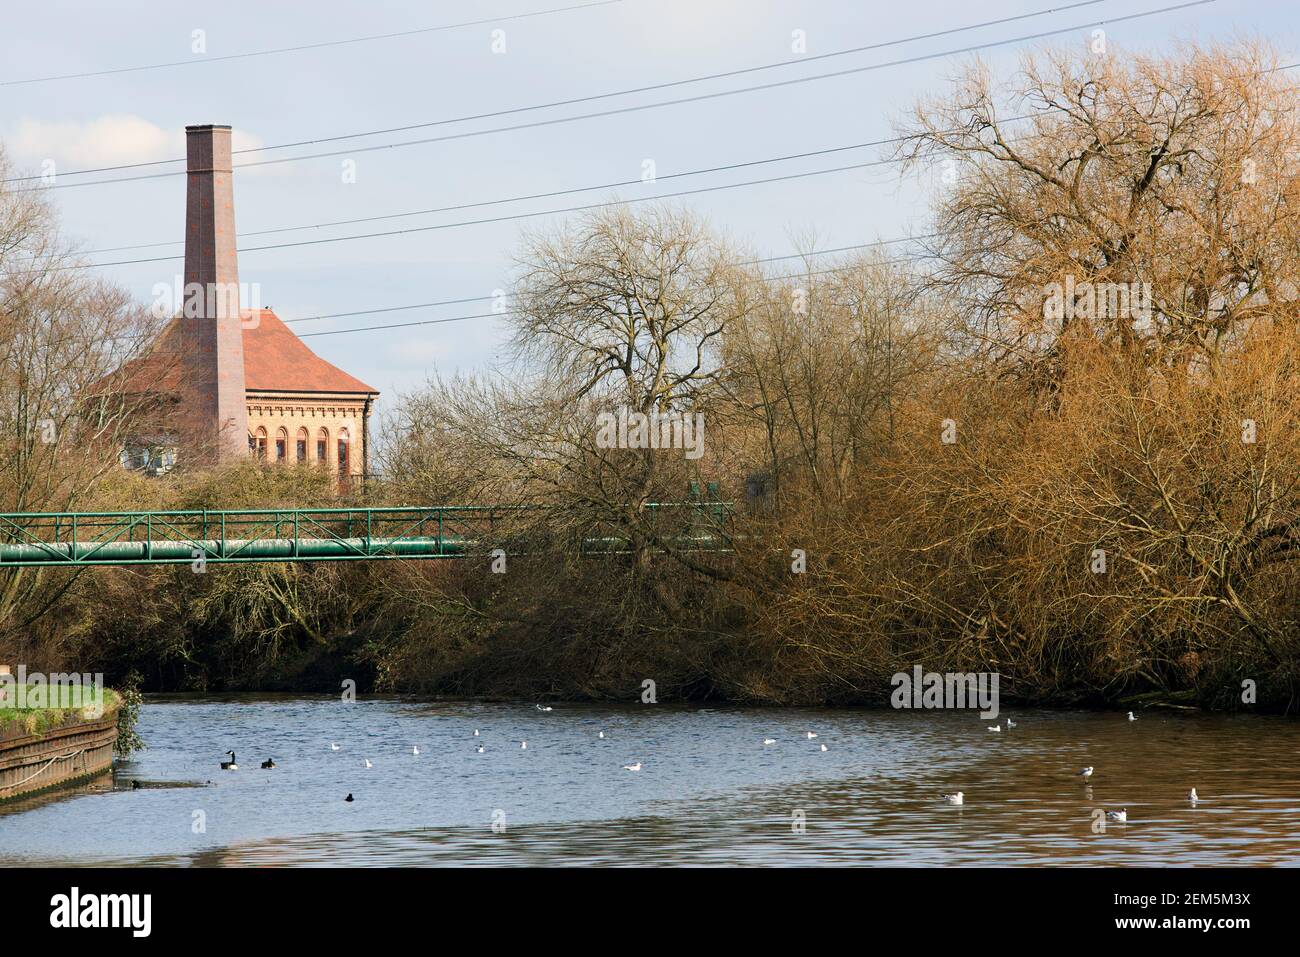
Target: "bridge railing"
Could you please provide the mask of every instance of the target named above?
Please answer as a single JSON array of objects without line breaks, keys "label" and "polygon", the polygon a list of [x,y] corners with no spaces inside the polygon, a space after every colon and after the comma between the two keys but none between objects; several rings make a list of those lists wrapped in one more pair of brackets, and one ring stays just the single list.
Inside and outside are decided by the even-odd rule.
[{"label": "bridge railing", "polygon": [[[128,512],[0,513],[0,567],[260,562],[273,561],[336,561],[404,558],[458,558],[504,545],[519,528],[537,520],[547,505],[488,505],[480,506],[152,511]],[[720,502],[654,503],[643,507],[656,519],[670,509],[684,514],[662,533],[671,536],[679,547],[721,550],[728,546],[724,525],[731,506]],[[618,551],[619,531],[586,535],[583,551]]]}]

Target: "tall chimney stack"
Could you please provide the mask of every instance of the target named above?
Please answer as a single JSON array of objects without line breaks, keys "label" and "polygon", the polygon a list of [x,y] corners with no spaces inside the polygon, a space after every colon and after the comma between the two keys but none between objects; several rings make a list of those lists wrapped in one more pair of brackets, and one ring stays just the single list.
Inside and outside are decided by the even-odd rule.
[{"label": "tall chimney stack", "polygon": [[231,127],[219,125],[187,126],[187,194],[183,308],[181,321],[182,365],[185,376],[185,401],[189,450],[206,461],[248,457],[248,430],[232,178]]}]

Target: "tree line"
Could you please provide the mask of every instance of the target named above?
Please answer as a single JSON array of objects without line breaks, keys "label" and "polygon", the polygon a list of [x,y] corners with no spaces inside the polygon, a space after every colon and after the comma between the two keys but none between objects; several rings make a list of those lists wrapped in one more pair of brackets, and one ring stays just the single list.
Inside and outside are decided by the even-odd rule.
[{"label": "tree line", "polygon": [[[931,188],[930,222],[915,256],[804,257],[794,268],[769,263],[677,206],[608,207],[523,237],[516,257],[508,357],[484,374],[440,377],[388,404],[375,455],[383,479],[342,493],[319,471],[252,464],[146,480],[101,455],[133,420],[131,402],[84,394],[146,339],[150,320],[119,291],[60,266],[69,256],[41,199],[0,192],[0,400],[6,437],[0,475],[4,511],[327,504],[527,504],[500,533],[521,546],[502,575],[480,560],[230,568],[0,572],[0,656],[137,671],[152,688],[335,687],[341,675],[383,690],[635,699],[650,678],[661,697],[806,704],[886,701],[896,671],[999,671],[1003,694],[1025,701],[1106,703],[1139,693],[1224,708],[1241,707],[1243,681],[1269,706],[1289,709],[1299,689],[1300,349],[1296,341],[1300,202],[1293,158],[1300,143],[1295,84],[1264,44],[1182,48],[1167,57],[1036,51],[1003,83],[977,63],[899,121],[895,160]],[[625,423],[689,417],[702,425],[702,454],[607,435],[612,414]],[[728,499],[727,552],[692,547],[701,511],[661,507],[702,497]],[[61,411],[54,442],[42,442],[35,421]],[[619,544],[602,555],[583,547],[595,537]]]}]

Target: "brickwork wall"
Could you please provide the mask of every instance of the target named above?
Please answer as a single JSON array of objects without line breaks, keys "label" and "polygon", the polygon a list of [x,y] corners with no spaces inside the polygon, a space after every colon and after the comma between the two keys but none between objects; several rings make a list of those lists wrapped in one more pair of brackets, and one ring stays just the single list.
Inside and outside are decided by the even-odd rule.
[{"label": "brickwork wall", "polygon": [[326,429],[328,436],[325,461],[331,471],[337,471],[338,440],[346,428],[349,441],[348,474],[361,477],[364,469],[364,420],[365,400],[345,397],[273,397],[249,395],[247,410],[249,435],[257,436],[259,428],[266,431],[266,460],[274,464],[276,458],[276,438],[280,429],[284,428],[287,434],[285,462],[289,464],[296,462],[296,445],[299,429],[307,429],[306,461],[317,462],[317,440],[321,429]]},{"label": "brickwork wall", "polygon": [[[184,279],[187,299],[181,324],[183,379],[188,415],[186,443],[204,454],[227,458],[244,454],[244,360],[239,301],[215,294],[216,289],[239,289],[233,195],[230,128],[223,126],[187,126],[187,195]],[[199,304],[190,302],[198,292]]]}]

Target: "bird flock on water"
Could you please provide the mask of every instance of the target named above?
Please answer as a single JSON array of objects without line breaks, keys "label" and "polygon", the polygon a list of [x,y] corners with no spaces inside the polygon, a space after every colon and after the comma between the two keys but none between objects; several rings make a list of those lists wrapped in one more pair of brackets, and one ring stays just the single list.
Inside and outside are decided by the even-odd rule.
[{"label": "bird flock on water", "polygon": [[[221,770],[233,772],[240,770],[234,750],[225,752],[231,760],[218,762]],[[623,770],[630,772],[640,772],[643,766],[641,760],[634,763],[622,765]],[[270,770],[278,767],[272,758],[268,758],[259,765],[263,769]],[[536,704],[536,711],[547,713],[554,711],[552,706]],[[332,752],[339,752],[343,750],[337,741],[330,741],[328,748]],[[413,744],[410,749],[411,757],[419,757],[422,753],[418,745]],[[363,765],[365,769],[373,769],[375,765],[368,757],[363,757]],[[486,754],[485,744],[479,743],[475,745],[476,754]],[[520,750],[528,750],[528,741],[524,739],[519,742]],[[355,801],[354,795],[349,792],[343,800],[350,803]],[[481,738],[481,729],[475,728],[472,733],[474,738]],[[602,729],[597,735],[597,740],[606,740],[606,734]],[[815,733],[809,732],[808,739],[817,737]],[[821,750],[825,752],[826,746],[822,745]]]},{"label": "bird flock on water", "polygon": [[[965,806],[965,797],[962,791],[940,794],[943,802],[953,806]],[[1106,820],[1119,823],[1127,823],[1127,807],[1105,811]],[[226,751],[231,760],[219,762],[221,770],[233,772],[239,770],[235,751]],[[1087,785],[1095,772],[1094,766],[1086,766],[1073,773]],[[643,765],[641,761],[621,766],[624,770],[630,772],[641,772]],[[1190,791],[1187,798],[1189,804],[1195,806],[1201,801],[1194,786]],[[261,769],[272,770],[278,767],[273,758],[269,757],[260,764]],[[766,737],[762,741],[762,746],[769,747],[778,744],[776,738]],[[987,726],[988,732],[1001,733],[1003,729],[1002,724]],[[328,748],[332,752],[339,752],[343,748],[335,741],[331,741]],[[554,711],[553,707],[536,704],[536,710],[545,713]],[[806,731],[804,736],[810,742],[818,738],[818,732]],[[422,755],[418,745],[412,745],[409,753],[414,757]],[[1017,723],[1009,717],[1005,721],[1005,728],[1010,729],[1017,727]],[[375,764],[366,756],[363,760],[365,769],[372,769]],[[475,747],[476,753],[482,754],[486,753],[485,745],[479,742]],[[1128,711],[1127,720],[1134,723],[1137,719],[1133,711]],[[823,753],[829,751],[826,743],[819,743],[819,752]],[[528,744],[527,739],[522,739],[519,745],[521,750],[527,750]],[[597,740],[606,740],[606,734],[602,729],[597,735]],[[473,738],[481,738],[481,730],[476,728],[473,732]],[[349,792],[344,800],[349,803],[354,801],[354,796]]]},{"label": "bird flock on water", "polygon": [[[1127,823],[1127,807],[1105,811],[1105,820],[1117,823]],[[958,791],[954,793],[944,793],[939,796],[949,805],[964,806],[964,792]],[[1073,773],[1075,777],[1079,778],[1087,785],[1095,772],[1094,766],[1086,766]],[[1195,808],[1201,800],[1194,786],[1187,796],[1188,803]],[[1002,724],[987,726],[988,731],[992,733],[1002,733]],[[1005,721],[1006,729],[1012,729],[1017,726],[1015,721],[1009,717]],[[1138,720],[1133,711],[1128,711],[1126,717],[1128,722],[1134,722]]]}]

